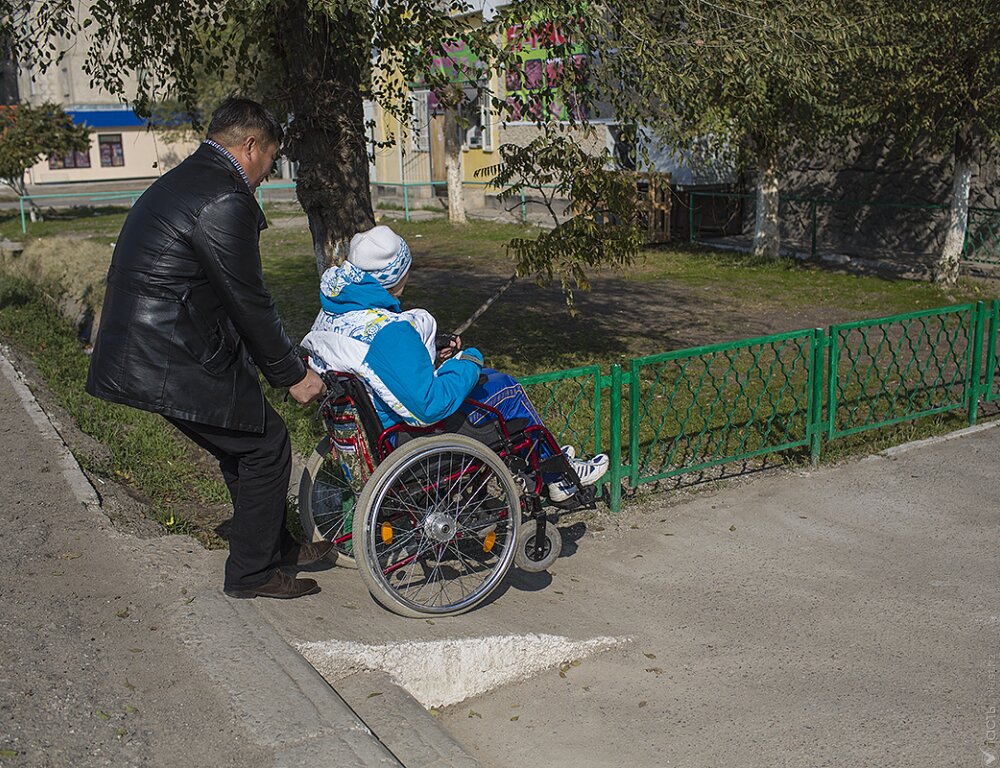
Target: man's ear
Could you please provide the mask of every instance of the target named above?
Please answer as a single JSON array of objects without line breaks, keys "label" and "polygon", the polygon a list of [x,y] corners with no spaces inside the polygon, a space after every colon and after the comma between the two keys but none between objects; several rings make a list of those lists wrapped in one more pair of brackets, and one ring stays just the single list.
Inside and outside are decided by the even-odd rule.
[{"label": "man's ear", "polygon": [[259,151],[259,143],[255,135],[250,134],[243,140],[243,147],[245,152],[249,155],[253,152]]}]

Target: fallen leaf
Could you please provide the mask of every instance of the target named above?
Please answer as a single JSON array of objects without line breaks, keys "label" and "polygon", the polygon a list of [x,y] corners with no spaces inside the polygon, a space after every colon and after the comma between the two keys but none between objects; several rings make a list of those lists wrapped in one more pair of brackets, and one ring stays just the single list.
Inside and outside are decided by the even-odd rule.
[{"label": "fallen leaf", "polygon": [[17,756],[20,754],[17,750],[11,749],[0,749],[0,758],[11,759]]},{"label": "fallen leaf", "polygon": [[383,693],[381,692],[372,692],[368,694],[367,698],[369,699],[383,695]]},{"label": "fallen leaf", "polygon": [[652,653],[645,653],[643,654],[646,658],[651,659],[655,659],[656,655]]},{"label": "fallen leaf", "polygon": [[60,576],[64,575],[64,572],[62,571],[55,571],[51,574],[54,576]]},{"label": "fallen leaf", "polygon": [[125,618],[129,616],[129,610],[127,607],[116,611],[115,615],[119,618]]},{"label": "fallen leaf", "polygon": [[133,714],[139,711],[138,710],[138,709],[133,706],[127,704],[124,708],[125,713],[128,714]]},{"label": "fallen leaf", "polygon": [[144,649],[138,648],[129,648],[128,650],[133,653],[142,653]]},{"label": "fallen leaf", "polygon": [[426,619],[425,621],[430,625],[434,625],[435,624],[434,620],[430,619]]},{"label": "fallen leaf", "polygon": [[601,526],[595,526],[591,528],[592,531],[597,532],[602,532],[606,529],[605,528]]},{"label": "fallen leaf", "polygon": [[658,676],[664,673],[664,669],[657,667],[650,668],[646,668],[645,671],[654,673]]},{"label": "fallen leaf", "polygon": [[58,555],[58,559],[69,560],[76,559],[81,557],[81,552],[65,552]]},{"label": "fallen leaf", "polygon": [[734,524],[730,526],[728,530],[732,532],[736,530],[736,528],[735,524]]},{"label": "fallen leaf", "polygon": [[468,716],[470,718],[475,717],[481,719],[482,715],[474,710],[470,710]]},{"label": "fallen leaf", "polygon": [[116,737],[121,741],[124,737],[126,733],[125,729],[123,728],[117,728],[115,732]]},{"label": "fallen leaf", "polygon": [[132,690],[132,691],[136,690],[136,686],[130,683],[130,682],[126,677],[124,684],[124,688],[125,686],[128,690]]},{"label": "fallen leaf", "polygon": [[515,722],[519,720],[519,716],[517,715],[513,716],[510,719],[511,722]]},{"label": "fallen leaf", "polygon": [[647,701],[641,701],[637,704],[639,708],[643,708],[647,706]]},{"label": "fallen leaf", "polygon": [[553,590],[554,594],[559,595],[564,595],[564,592],[555,590]]},{"label": "fallen leaf", "polygon": [[111,716],[103,711],[98,709],[94,713],[97,717],[103,720],[109,720]]},{"label": "fallen leaf", "polygon": [[574,667],[578,667],[581,665],[582,661],[581,659],[575,659],[570,662],[570,666]]}]

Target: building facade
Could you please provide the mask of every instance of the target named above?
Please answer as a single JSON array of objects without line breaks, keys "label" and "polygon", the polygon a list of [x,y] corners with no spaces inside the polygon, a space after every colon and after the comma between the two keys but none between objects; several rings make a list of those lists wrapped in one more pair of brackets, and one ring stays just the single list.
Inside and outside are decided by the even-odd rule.
[{"label": "building facade", "polygon": [[[86,45],[72,45],[66,41],[59,41],[66,53],[58,64],[41,73],[22,63],[16,73],[16,89],[19,100],[35,105],[51,103],[60,105],[77,125],[86,126],[90,132],[89,151],[45,158],[27,171],[28,184],[33,186],[45,184],[153,179],[178,163],[198,146],[196,140],[168,140],[163,133],[152,129],[148,121],[137,116],[130,107],[115,96],[92,86],[83,68]],[[135,78],[126,78],[126,88],[135,91]]]}]

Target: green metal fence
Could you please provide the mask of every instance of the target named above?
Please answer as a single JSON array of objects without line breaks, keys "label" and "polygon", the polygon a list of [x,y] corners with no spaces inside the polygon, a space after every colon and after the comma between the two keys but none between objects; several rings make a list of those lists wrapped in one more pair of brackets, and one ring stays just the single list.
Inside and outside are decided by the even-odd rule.
[{"label": "green metal fence", "polygon": [[954,306],[676,351],[634,359],[625,372],[616,364],[606,376],[595,366],[524,378],[523,383],[545,422],[560,442],[571,442],[585,453],[609,452],[612,466],[607,476],[612,510],[619,510],[624,487],[634,489],[643,484],[737,462],[756,461],[787,450],[808,450],[814,463],[819,461],[822,443],[862,432],[949,411],[964,411],[970,424],[975,423],[980,404],[1000,400],[1000,301]]},{"label": "green metal fence", "polygon": [[970,208],[968,226],[963,252],[963,259],[970,262],[996,265],[1000,265],[1000,211],[980,208]]},{"label": "green metal fence", "polygon": [[[820,223],[818,212],[825,208],[832,208],[851,220],[858,231],[864,226],[872,233],[872,244],[877,244],[883,231],[919,225],[932,215],[939,216],[951,208],[944,204],[905,203],[805,197],[790,195],[779,195],[779,219],[808,240],[809,254],[815,258],[821,247],[820,238],[823,227]],[[688,241],[694,242],[700,239],[702,232],[707,231],[717,235],[722,230],[741,229],[743,221],[742,205],[754,205],[755,195],[747,193],[691,190],[688,194],[689,203],[687,215]],[[966,236],[962,253],[963,261],[980,264],[1000,265],[1000,210],[970,206]],[[828,242],[827,246],[838,251],[842,246],[835,242]],[[728,209],[713,203],[730,200]]]},{"label": "green metal fence", "polygon": [[630,486],[808,444],[812,436],[810,415],[814,390],[815,332],[808,331],[778,335],[651,356],[633,360],[631,367],[629,465]]},{"label": "green metal fence", "polygon": [[985,343],[985,359],[982,367],[983,375],[980,392],[984,402],[992,402],[1000,399],[1000,356],[998,348],[1000,344],[1000,301],[993,301],[988,306],[983,326]]}]

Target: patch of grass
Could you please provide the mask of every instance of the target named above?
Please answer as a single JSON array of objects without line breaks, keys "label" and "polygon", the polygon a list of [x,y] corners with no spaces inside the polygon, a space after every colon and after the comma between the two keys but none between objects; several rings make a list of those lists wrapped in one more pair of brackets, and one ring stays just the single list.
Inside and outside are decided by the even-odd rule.
[{"label": "patch of grass", "polygon": [[644,283],[671,281],[697,288],[710,288],[742,306],[765,308],[775,303],[787,308],[831,307],[850,314],[857,319],[913,311],[986,298],[986,292],[980,284],[965,280],[953,289],[943,289],[931,283],[852,274],[786,260],[762,262],[747,254],[712,250],[704,246],[682,246],[646,249],[639,263],[629,273],[631,279]]},{"label": "patch of grass", "polygon": [[159,517],[175,519],[178,530],[193,531],[205,543],[218,545],[218,537],[206,526],[184,527],[190,505],[209,504],[229,499],[217,472],[206,471],[193,461],[188,443],[160,416],[96,399],[86,394],[84,388],[89,361],[73,330],[32,284],[0,273],[0,338],[28,356],[60,406],[68,412],[82,431],[99,441],[107,450],[98,454],[77,456],[88,470],[126,485],[151,505]]},{"label": "patch of grass", "polygon": [[110,206],[82,207],[66,209],[44,209],[44,220],[36,222],[27,221],[27,234],[21,232],[20,218],[18,210],[0,211],[0,236],[15,241],[23,242],[27,240],[53,235],[103,238],[103,243],[110,243],[116,238],[121,229],[128,211],[128,207]]}]

